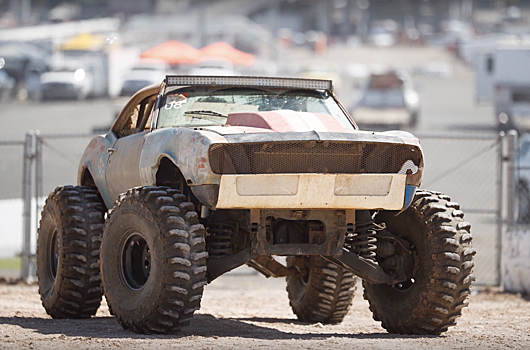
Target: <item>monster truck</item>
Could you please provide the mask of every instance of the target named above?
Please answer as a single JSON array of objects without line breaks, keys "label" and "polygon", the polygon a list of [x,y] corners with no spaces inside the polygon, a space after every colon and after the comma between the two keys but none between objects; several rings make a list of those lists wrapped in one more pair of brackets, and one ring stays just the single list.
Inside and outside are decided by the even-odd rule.
[{"label": "monster truck", "polygon": [[[469,222],[465,222],[458,204],[442,193],[420,189],[424,162],[419,139],[404,131],[372,132],[360,131],[333,93],[331,80],[253,77],[175,76],[136,92],[121,112],[107,134],[92,138],[80,162],[77,186],[58,187],[47,199],[38,231],[37,272],[42,303],[48,314],[55,318],[85,318],[95,314],[103,295],[122,328],[140,333],[173,333],[186,326],[199,306],[205,285],[223,274],[246,263],[268,277],[286,277],[288,295],[293,312],[304,322],[340,323],[350,308],[358,276],[363,280],[364,293],[374,317],[389,332],[407,334],[440,334],[452,326],[468,302],[474,261]],[[285,263],[273,256],[287,256]]]}]

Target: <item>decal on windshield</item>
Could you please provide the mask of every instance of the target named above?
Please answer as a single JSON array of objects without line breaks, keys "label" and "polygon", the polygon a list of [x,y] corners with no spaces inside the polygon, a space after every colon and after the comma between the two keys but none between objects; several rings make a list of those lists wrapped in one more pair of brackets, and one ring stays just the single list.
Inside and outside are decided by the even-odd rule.
[{"label": "decal on windshield", "polygon": [[164,107],[166,110],[177,109],[177,110],[182,108],[183,104],[187,103],[187,97],[181,94],[173,94],[171,95],[167,95],[165,107]]}]

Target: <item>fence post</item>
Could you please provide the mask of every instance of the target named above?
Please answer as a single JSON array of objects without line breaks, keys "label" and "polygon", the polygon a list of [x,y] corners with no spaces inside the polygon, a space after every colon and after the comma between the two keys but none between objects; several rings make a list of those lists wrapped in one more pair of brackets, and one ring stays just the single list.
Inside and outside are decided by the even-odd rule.
[{"label": "fence post", "polygon": [[496,281],[498,286],[502,287],[502,254],[501,250],[504,221],[503,220],[504,192],[505,188],[504,177],[504,164],[506,159],[504,154],[505,144],[505,133],[501,130],[498,141],[499,143],[497,152],[498,152],[497,182],[497,202],[496,225],[497,223],[496,242],[497,249],[496,252]]},{"label": "fence post", "polygon": [[514,227],[516,220],[516,215],[515,215],[517,211],[515,207],[516,199],[516,179],[517,177],[516,160],[518,145],[518,136],[517,131],[513,130],[507,131],[507,137],[508,155],[507,159],[508,163],[507,170],[507,205],[508,227]]},{"label": "fence post", "polygon": [[31,130],[26,133],[24,152],[23,175],[23,234],[22,257],[21,278],[26,279],[30,277],[31,251],[32,212],[32,201],[35,191],[34,178],[37,141],[36,133]]}]

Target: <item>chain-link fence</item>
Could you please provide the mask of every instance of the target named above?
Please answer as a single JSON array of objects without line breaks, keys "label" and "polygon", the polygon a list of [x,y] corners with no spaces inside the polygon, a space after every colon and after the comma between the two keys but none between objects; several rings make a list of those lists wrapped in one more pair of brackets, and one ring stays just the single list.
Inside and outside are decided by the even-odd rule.
[{"label": "chain-link fence", "polygon": [[[36,249],[36,231],[40,214],[45,198],[56,186],[68,184],[77,184],[77,170],[80,158],[92,135],[88,134],[78,135],[39,135],[33,132],[28,132],[24,141],[0,141],[0,215],[2,219],[0,229],[0,277],[16,277],[20,275],[27,276],[35,273],[34,256]],[[21,263],[18,257],[22,258]]]},{"label": "chain-link fence", "polygon": [[[425,154],[425,167],[423,188],[442,192],[450,196],[453,201],[460,203],[465,215],[465,220],[471,222],[475,248],[477,249],[475,272],[478,284],[499,285],[500,236],[502,232],[502,182],[501,137],[456,137],[424,135],[420,138]],[[44,198],[57,186],[76,183],[78,163],[92,135],[34,135],[35,143],[34,154],[26,154],[26,158],[33,157],[35,169],[33,175],[26,175],[35,179],[33,188],[25,190],[40,200],[31,202],[28,208],[24,209],[21,198],[23,186],[24,142],[0,143],[0,165],[2,169],[0,180],[2,199],[19,198],[19,215],[7,219],[18,221],[17,232],[2,227],[0,236],[10,235],[11,238],[17,237],[19,247],[14,253],[21,252],[23,246],[27,248],[29,256],[35,252],[37,214],[42,206]],[[31,213],[31,235],[28,246],[23,244],[21,211]],[[527,171],[530,175],[530,161]],[[32,149],[27,144],[26,149]]]},{"label": "chain-link fence", "polygon": [[513,208],[517,211],[514,216],[517,225],[530,226],[530,133],[521,135],[519,141],[515,159],[515,178],[514,183],[516,196],[513,197],[514,203]]},{"label": "chain-link fence", "polygon": [[77,173],[80,160],[83,153],[93,135],[89,134],[77,134],[75,135],[44,135],[38,137],[42,151],[41,178],[40,191],[39,196],[45,197],[58,186],[67,185],[75,185],[77,182]]},{"label": "chain-link fence", "polygon": [[20,274],[20,260],[13,257],[21,252],[22,244],[22,200],[21,198],[22,188],[24,149],[24,141],[0,141],[0,215],[2,218],[0,228],[0,277],[17,278]]},{"label": "chain-link fence", "polygon": [[502,154],[502,138],[494,136],[478,137],[462,137],[432,136],[420,136],[421,143],[425,154],[425,168],[422,188],[439,191],[450,196],[452,200],[460,204],[465,215],[464,220],[471,222],[471,231],[473,235],[473,245],[476,250],[474,274],[477,279],[476,284],[493,285],[500,285],[500,239],[503,228],[502,213],[503,203],[502,199],[503,187]]}]

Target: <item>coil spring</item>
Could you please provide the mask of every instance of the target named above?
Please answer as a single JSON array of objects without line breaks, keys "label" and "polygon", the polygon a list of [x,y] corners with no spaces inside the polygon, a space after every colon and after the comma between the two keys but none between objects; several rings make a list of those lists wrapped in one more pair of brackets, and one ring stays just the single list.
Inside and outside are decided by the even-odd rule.
[{"label": "coil spring", "polygon": [[219,257],[227,255],[234,253],[234,247],[232,239],[233,231],[231,225],[220,223],[210,223],[207,228],[208,236],[206,237],[207,247],[208,252],[210,257]]},{"label": "coil spring", "polygon": [[376,246],[377,241],[375,237],[376,230],[376,226],[372,220],[364,222],[356,223],[356,229],[354,233],[349,233],[346,239],[346,246],[349,248],[350,252],[353,252],[366,259],[370,260],[375,261],[377,245]]}]

